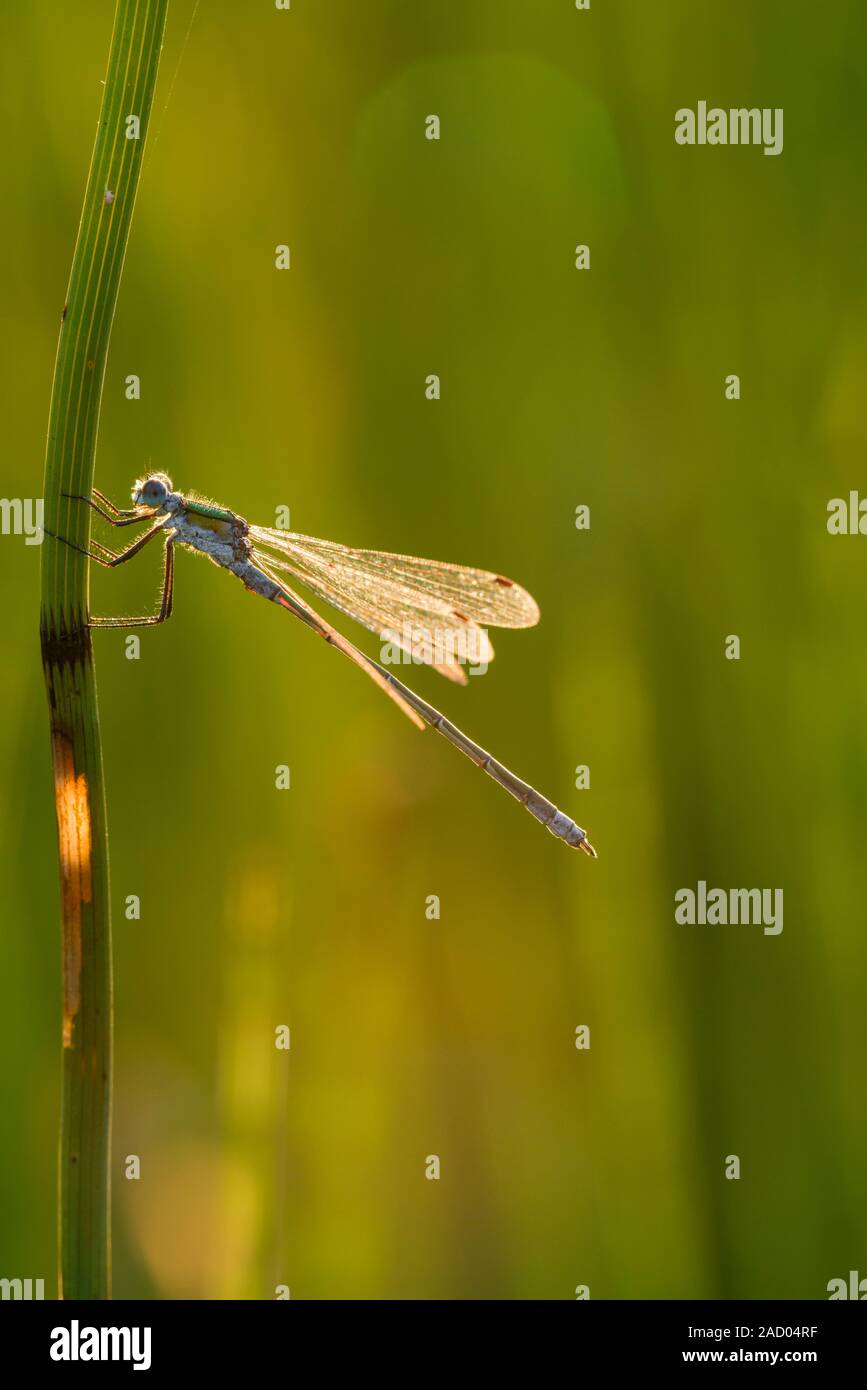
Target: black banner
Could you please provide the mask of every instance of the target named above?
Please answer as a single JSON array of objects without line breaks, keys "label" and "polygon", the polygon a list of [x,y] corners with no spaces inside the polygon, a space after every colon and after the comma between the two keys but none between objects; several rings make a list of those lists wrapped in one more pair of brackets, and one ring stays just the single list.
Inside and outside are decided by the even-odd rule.
[{"label": "black banner", "polygon": [[[416,1367],[401,1348],[400,1362],[406,1374],[429,1373],[440,1361],[445,1375],[454,1371],[456,1353],[447,1340],[452,1329],[460,1340],[459,1364],[484,1362],[487,1374],[504,1357],[513,1370],[516,1345],[541,1365],[565,1357],[573,1370],[667,1372],[677,1367],[807,1365],[823,1373],[862,1363],[866,1324],[861,1307],[835,1302],[588,1302],[573,1303],[567,1319],[563,1306],[521,1303],[501,1333],[494,1309],[468,1320],[467,1309],[450,1314],[440,1305],[427,1306]],[[0,1321],[6,1364],[59,1376],[98,1374],[100,1369],[160,1376],[170,1373],[284,1371],[289,1377],[315,1358],[323,1370],[345,1358],[355,1373],[370,1370],[370,1360],[391,1362],[405,1328],[419,1336],[406,1303],[387,1303],[387,1314],[371,1303],[350,1312],[342,1304],[289,1303],[119,1302],[99,1304],[0,1302]],[[335,1339],[336,1329],[358,1326],[353,1341]],[[467,1336],[475,1337],[475,1353],[468,1353]]]}]

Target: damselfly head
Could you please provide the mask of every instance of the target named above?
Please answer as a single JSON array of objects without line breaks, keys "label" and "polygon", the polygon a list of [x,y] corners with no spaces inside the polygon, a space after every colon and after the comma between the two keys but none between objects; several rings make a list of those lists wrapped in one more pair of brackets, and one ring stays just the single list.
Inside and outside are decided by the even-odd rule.
[{"label": "damselfly head", "polygon": [[144,479],[137,479],[131,494],[134,505],[157,509],[161,507],[172,490],[172,481],[165,473],[158,472],[147,475]]}]

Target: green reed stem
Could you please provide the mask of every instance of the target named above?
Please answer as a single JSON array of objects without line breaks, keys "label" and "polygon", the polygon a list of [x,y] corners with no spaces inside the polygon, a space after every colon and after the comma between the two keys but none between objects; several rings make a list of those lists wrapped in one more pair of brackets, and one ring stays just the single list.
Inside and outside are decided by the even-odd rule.
[{"label": "green reed stem", "polygon": [[[60,1297],[103,1300],[111,1294],[110,1171],[112,1054],[112,982],[108,842],[96,689],[89,628],[89,562],[86,556],[46,534],[43,547],[41,632],[43,663],[49,701],[62,900],[63,1047],[59,1189]],[[108,346],[138,184],[169,0],[118,0],[103,99],[61,326],[50,407],[44,490],[46,531],[86,548],[90,535],[90,508],[63,495],[89,494],[93,484],[95,446]],[[138,139],[129,116],[138,117]]]}]

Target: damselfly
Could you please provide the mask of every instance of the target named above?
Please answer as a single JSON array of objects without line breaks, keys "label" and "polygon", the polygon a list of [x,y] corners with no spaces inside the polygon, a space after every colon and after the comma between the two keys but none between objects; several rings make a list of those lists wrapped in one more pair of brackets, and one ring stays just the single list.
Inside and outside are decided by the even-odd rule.
[{"label": "damselfly", "polygon": [[152,522],[147,531],[118,553],[94,541],[85,552],[99,565],[110,569],[133,558],[158,536],[164,539],[164,573],[159,611],[146,617],[89,618],[90,627],[125,628],[163,623],[172,612],[175,543],[198,552],[238,577],[248,590],[282,606],[359,666],[420,729],[429,725],[480,767],[563,842],[596,857],[585,831],[540,793],[512,773],[440,713],[321,618],[280,576],[288,575],[347,616],[411,654],[418,653],[448,679],[466,683],[460,652],[471,648],[474,660],[488,662],[493,655],[486,627],[522,628],[534,625],[540,616],[536,603],[524,589],[502,575],[463,566],[345,546],[286,531],[249,525],[242,517],[193,494],[176,493],[167,474],[155,472],[134,483],[131,509],[119,509],[100,492],[72,499],[87,502],[101,518],[116,528]]}]

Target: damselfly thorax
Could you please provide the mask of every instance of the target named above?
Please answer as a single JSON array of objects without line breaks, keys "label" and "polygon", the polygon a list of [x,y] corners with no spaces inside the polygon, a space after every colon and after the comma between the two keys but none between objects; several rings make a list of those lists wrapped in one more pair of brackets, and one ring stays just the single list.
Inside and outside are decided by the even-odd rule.
[{"label": "damselfly thorax", "polygon": [[250,527],[245,519],[230,511],[198,498],[169,491],[162,506],[165,519],[163,529],[165,535],[186,548],[205,556],[240,579],[248,591],[274,601],[280,592],[280,586],[252,562],[253,544],[249,537]]},{"label": "damselfly thorax", "polygon": [[[90,627],[130,627],[164,622],[172,613],[175,545],[196,551],[236,576],[251,591],[286,609],[347,656],[389,696],[416,726],[434,728],[514,797],[562,841],[596,857],[584,830],[529,784],[522,781],[396,677],[331,626],[281,577],[287,574],[347,616],[406,651],[429,653],[421,658],[453,682],[467,684],[461,653],[470,650],[485,665],[495,657],[487,627],[522,628],[538,623],[539,610],[529,592],[498,573],[416,557],[349,547],[308,536],[250,525],[244,518],[206,499],[174,491],[168,475],[157,472],[135,482],[131,509],[119,509],[97,490],[91,498],[69,498],[87,503],[114,528],[150,523],[147,531],[118,554],[95,542],[84,552],[107,569],[128,561],[158,536],[164,539],[164,571],[162,599],[158,613],[138,618],[89,618]],[[473,639],[459,644],[449,640],[455,636]]]}]

